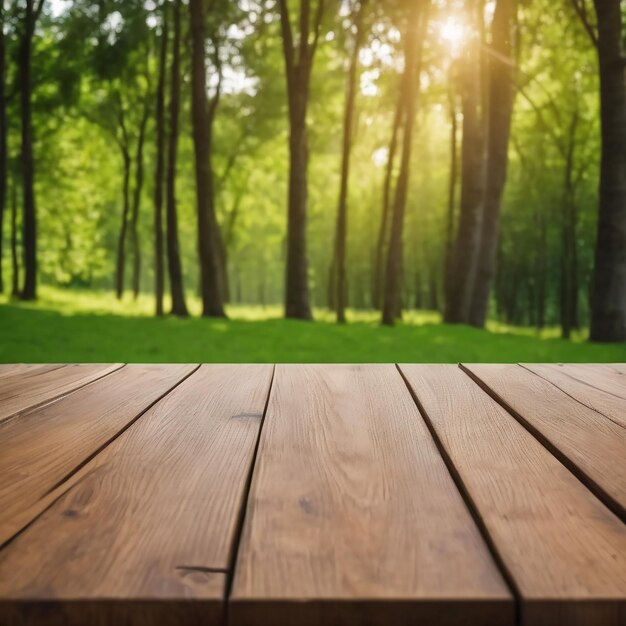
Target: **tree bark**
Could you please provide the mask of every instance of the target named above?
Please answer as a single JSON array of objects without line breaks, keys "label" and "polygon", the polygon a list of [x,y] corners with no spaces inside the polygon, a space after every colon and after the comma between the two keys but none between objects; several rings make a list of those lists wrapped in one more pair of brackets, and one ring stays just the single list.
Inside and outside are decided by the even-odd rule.
[{"label": "tree bark", "polygon": [[179,124],[180,76],[180,42],[181,36],[180,13],[180,0],[175,0],[174,7],[174,28],[173,51],[171,71],[171,85],[169,143],[168,150],[167,183],[167,206],[166,210],[167,228],[167,256],[170,290],[172,302],[172,314],[180,316],[187,316],[188,312],[185,300],[182,268],[179,247],[176,189],[177,160]]},{"label": "tree bark", "polygon": [[496,268],[501,202],[506,180],[508,163],[508,150],[515,92],[514,83],[514,38],[513,29],[515,20],[516,0],[498,0],[493,17],[491,54],[488,59],[488,127],[486,179],[482,229],[475,281],[472,297],[469,322],[480,329],[484,327],[488,310],[489,298],[496,272]]},{"label": "tree bark", "polygon": [[348,212],[347,201],[349,181],[354,111],[357,88],[357,76],[359,56],[364,34],[363,25],[363,18],[367,0],[361,0],[354,22],[356,28],[349,68],[344,116],[341,174],[340,189],[337,216],[334,266],[336,297],[336,318],[338,323],[346,323],[345,310],[347,304],[346,265],[346,254],[348,219]]},{"label": "tree bark", "polygon": [[455,226],[456,200],[456,191],[458,179],[458,128],[456,98],[455,90],[453,85],[454,75],[454,65],[452,65],[449,74],[449,100],[451,127],[450,130],[450,167],[448,185],[448,195],[445,250],[444,269],[444,277],[446,285],[450,275]]},{"label": "tree bark", "polygon": [[622,19],[619,0],[594,0],[598,26],[598,48],[600,87],[602,141],[599,209],[591,310],[590,340],[626,342],[626,84],[622,46]]},{"label": "tree bark", "polygon": [[125,143],[120,145],[123,163],[123,187],[122,191],[123,197],[122,215],[118,239],[116,273],[116,295],[118,299],[122,298],[124,290],[126,253],[126,246],[129,206],[129,197],[131,158],[127,147]]},{"label": "tree bark", "polygon": [[144,105],[144,109],[140,123],[137,145],[135,165],[135,182],[131,218],[131,238],[133,250],[133,268],[132,285],[134,298],[137,299],[140,289],[141,265],[141,252],[139,234],[138,229],[139,217],[144,178],[144,159],[143,155],[147,122],[149,115],[149,104],[147,99]]},{"label": "tree bark", "polygon": [[213,173],[211,159],[211,126],[219,96],[219,88],[209,107],[207,100],[205,45],[205,12],[202,0],[190,0],[189,7],[192,48],[192,119],[195,162],[198,228],[198,245],[200,264],[201,291],[203,305],[202,316],[225,317],[221,281],[222,270],[220,266],[219,227],[215,213],[213,190]]},{"label": "tree bark", "polygon": [[[461,71],[463,119],[463,134],[461,154],[461,191],[459,225],[452,255],[451,269],[446,294],[446,302],[444,320],[448,323],[469,323],[471,302],[480,247],[485,179],[484,136],[484,128],[481,102],[482,98],[480,50],[478,37],[466,43],[466,50]],[[483,3],[470,0],[469,5],[474,24],[478,24],[478,10]]]},{"label": "tree bark", "polygon": [[406,114],[404,129],[401,161],[394,201],[387,259],[382,316],[382,324],[393,326],[401,310],[401,274],[403,250],[403,237],[404,217],[410,174],[410,167],[417,94],[419,87],[419,76],[421,69],[421,55],[424,31],[427,21],[427,3],[413,2],[410,9],[405,40],[405,65],[402,88]]},{"label": "tree bark", "polygon": [[163,224],[163,200],[165,149],[165,91],[168,41],[169,37],[168,16],[168,0],[164,0],[162,4],[162,27],[159,60],[159,71],[156,98],[156,161],[154,191],[154,227],[155,249],[155,314],[161,317],[164,313],[164,247]]},{"label": "tree bark", "polygon": [[389,219],[393,173],[400,129],[403,123],[404,109],[404,100],[401,89],[394,117],[386,167],[383,188],[383,200],[379,232],[377,241],[374,273],[373,298],[373,307],[382,310],[385,265],[387,236],[389,225]]},{"label": "tree bark", "polygon": [[[308,146],[308,136],[306,119],[309,95],[310,80],[314,57],[320,32],[325,0],[318,0],[315,22],[313,30],[310,23],[311,13],[310,0],[301,0],[300,5],[299,20],[300,30],[297,56],[295,50],[287,0],[278,0],[287,87],[290,131],[289,144],[289,174],[285,308],[285,317],[308,320],[312,319],[309,297],[308,276],[308,264],[306,248]],[[313,40],[309,41],[311,30],[313,31]]]},{"label": "tree bark", "polygon": [[18,207],[17,175],[15,173],[12,177],[11,212],[11,250],[12,272],[12,286],[11,293],[12,297],[19,297],[19,292],[20,270],[19,265],[18,242],[18,227],[17,223]]},{"label": "tree bark", "polygon": [[6,83],[5,44],[4,25],[5,21],[4,6],[4,2],[0,0],[0,293],[4,292],[3,267],[3,232],[4,216],[7,194],[8,169],[7,162],[8,155],[7,144],[7,136],[8,132],[6,108],[6,92],[5,87]]},{"label": "tree bark", "polygon": [[32,112],[32,81],[31,74],[32,44],[36,23],[43,6],[43,0],[35,4],[35,0],[26,0],[24,19],[23,32],[20,44],[19,59],[19,73],[21,108],[21,152],[23,187],[23,239],[24,261],[24,283],[21,298],[25,300],[32,300],[36,299],[37,281],[37,226],[36,201],[34,188],[35,178],[35,170],[33,149]]}]

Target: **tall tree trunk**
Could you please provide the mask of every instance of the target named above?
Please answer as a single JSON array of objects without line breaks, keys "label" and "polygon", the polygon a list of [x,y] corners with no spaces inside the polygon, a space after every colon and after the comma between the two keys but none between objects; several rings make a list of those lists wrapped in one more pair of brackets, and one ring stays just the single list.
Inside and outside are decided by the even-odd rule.
[{"label": "tall tree trunk", "polygon": [[141,195],[143,190],[144,174],[144,156],[143,158],[146,128],[149,115],[149,107],[148,100],[146,100],[141,120],[137,142],[135,173],[135,182],[131,218],[131,238],[133,250],[133,272],[132,281],[133,295],[135,299],[138,297],[140,289],[141,265],[141,251],[138,227],[141,199]]},{"label": "tall tree trunk", "polygon": [[10,237],[11,247],[12,275],[12,286],[11,293],[12,297],[19,297],[19,292],[20,270],[19,265],[18,242],[18,226],[17,222],[18,210],[18,193],[17,176],[15,173],[12,177],[11,210],[11,239]]},{"label": "tall tree trunk", "polygon": [[43,0],[38,0],[37,5],[34,0],[26,0],[23,33],[20,45],[19,58],[19,73],[21,108],[21,154],[23,185],[23,239],[24,261],[24,284],[21,296],[23,300],[32,300],[36,298],[37,276],[37,234],[36,201],[34,188],[35,178],[35,169],[33,151],[32,112],[32,87],[31,72],[32,44],[36,23],[43,5]]},{"label": "tall tree trunk", "polygon": [[546,302],[547,268],[547,260],[546,256],[547,248],[547,237],[546,222],[544,216],[540,215],[538,218],[539,224],[539,236],[537,258],[536,281],[537,279],[537,295],[536,300],[537,304],[536,325],[538,330],[542,330],[545,326]]},{"label": "tall tree trunk", "polygon": [[377,242],[374,271],[373,302],[375,308],[382,309],[387,236],[388,236],[390,207],[394,165],[400,131],[403,121],[405,100],[402,95],[401,89],[393,121],[391,138],[389,146],[383,189],[383,199],[381,217]]},{"label": "tall tree trunk", "polygon": [[123,168],[123,187],[122,192],[123,196],[122,201],[123,203],[120,229],[118,237],[117,256],[116,271],[116,295],[118,299],[122,298],[124,290],[126,255],[126,245],[129,209],[129,196],[131,160],[127,146],[125,144],[120,146],[122,154]]},{"label": "tall tree trunk", "polygon": [[[312,318],[309,296],[308,277],[308,266],[306,246],[308,146],[307,113],[311,72],[321,28],[321,22],[324,12],[325,0],[318,0],[313,28],[311,28],[311,0],[301,0],[298,23],[300,28],[297,54],[290,20],[287,0],[279,0],[278,4],[279,8],[287,88],[290,132],[289,143],[289,175],[285,304],[285,317],[308,320]],[[311,41],[311,30],[314,36]]]},{"label": "tall tree trunk", "polygon": [[565,340],[570,338],[572,329],[577,327],[578,311],[578,294],[576,236],[576,220],[574,175],[574,162],[576,142],[576,132],[578,124],[578,112],[574,111],[568,132],[564,178],[564,185],[561,206],[561,215],[562,219],[561,228],[561,287],[560,302],[561,324],[561,335]]},{"label": "tall tree trunk", "polygon": [[203,309],[202,316],[224,317],[223,294],[221,283],[221,276],[219,239],[220,235],[215,212],[213,192],[213,174],[211,160],[211,126],[219,96],[220,89],[208,107],[207,96],[205,46],[205,15],[203,0],[190,0],[189,5],[192,46],[192,119],[195,162],[198,228],[198,241]]},{"label": "tall tree trunk", "polygon": [[487,317],[489,298],[496,270],[501,202],[506,180],[508,161],[508,150],[514,99],[514,29],[517,0],[497,0],[492,26],[492,42],[488,64],[488,115],[487,164],[482,232],[469,320],[472,325],[483,329]]},{"label": "tall tree trunk", "polygon": [[594,341],[626,342],[626,81],[624,69],[625,65],[622,47],[622,19],[619,0],[594,0],[598,26],[598,46],[601,110],[602,144],[598,229],[593,280],[590,338]]},{"label": "tall tree trunk", "polygon": [[444,280],[447,285],[450,273],[455,227],[456,199],[456,191],[458,179],[458,128],[456,98],[455,90],[453,85],[454,73],[454,65],[451,65],[449,76],[449,101],[451,126],[450,131],[450,167],[448,183],[448,195],[446,229],[445,254],[444,263]]},{"label": "tall tree trunk", "polygon": [[180,13],[180,0],[175,0],[174,7],[174,28],[173,51],[171,73],[170,121],[167,174],[167,206],[166,210],[167,228],[167,258],[170,290],[172,302],[172,313],[179,316],[187,316],[188,312],[185,300],[184,291],[182,265],[180,257],[179,246],[176,189],[176,183],[179,121],[180,77],[180,42],[181,36]]},{"label": "tall tree trunk", "polygon": [[8,156],[7,143],[7,137],[8,133],[6,107],[6,95],[5,84],[6,86],[5,45],[4,24],[5,22],[4,1],[0,0],[0,293],[4,292],[3,267],[3,234],[4,214],[7,195],[8,168],[7,161]]},{"label": "tall tree trunk", "polygon": [[[481,103],[482,97],[480,51],[478,38],[467,42],[464,62],[461,71],[463,118],[460,215],[456,239],[452,255],[451,269],[446,292],[446,302],[444,320],[448,323],[468,323],[472,296],[479,254],[482,222],[485,175],[484,140],[484,128]],[[475,0],[467,0],[474,25],[479,24],[478,15],[482,3]]]},{"label": "tall tree trunk", "polygon": [[167,54],[169,34],[168,23],[168,0],[164,0],[162,4],[162,27],[160,47],[159,70],[156,98],[156,161],[154,191],[154,227],[155,249],[155,311],[157,316],[162,316],[164,312],[164,247],[163,224],[163,199],[165,148],[165,90],[167,63]]},{"label": "tall tree trunk", "polygon": [[357,76],[359,56],[364,34],[363,27],[363,18],[367,0],[361,0],[354,22],[356,29],[349,69],[344,116],[343,141],[340,190],[337,215],[334,269],[336,276],[336,314],[338,323],[346,323],[345,310],[347,303],[346,268],[347,221],[347,201],[349,181],[354,110],[357,88]]},{"label": "tall tree trunk", "polygon": [[403,80],[403,97],[405,101],[406,117],[404,127],[401,162],[395,194],[387,258],[382,316],[382,324],[393,325],[401,309],[401,274],[403,250],[403,238],[404,216],[409,182],[412,145],[419,75],[421,70],[421,54],[425,29],[427,22],[427,2],[413,2],[410,9],[405,40],[405,66]]}]

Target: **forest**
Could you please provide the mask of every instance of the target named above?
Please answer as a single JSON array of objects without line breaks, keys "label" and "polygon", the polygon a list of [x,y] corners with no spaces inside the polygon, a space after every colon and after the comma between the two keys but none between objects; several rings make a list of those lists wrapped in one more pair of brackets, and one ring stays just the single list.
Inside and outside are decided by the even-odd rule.
[{"label": "forest", "polygon": [[150,298],[150,316],[225,318],[238,306],[281,307],[281,316],[302,321],[329,315],[341,325],[360,311],[375,312],[377,325],[403,325],[416,311],[435,312],[438,321],[483,329],[491,323],[537,330],[556,328],[563,339],[580,335],[594,342],[626,343],[626,2],[614,0],[0,0],[0,287],[8,303],[36,301],[46,287],[74,294],[107,292],[121,312],[136,299]]}]

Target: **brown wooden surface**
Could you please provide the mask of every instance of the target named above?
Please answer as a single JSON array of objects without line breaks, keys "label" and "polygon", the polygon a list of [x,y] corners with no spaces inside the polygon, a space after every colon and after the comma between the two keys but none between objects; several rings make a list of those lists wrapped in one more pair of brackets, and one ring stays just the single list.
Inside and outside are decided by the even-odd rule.
[{"label": "brown wooden surface", "polygon": [[[616,423],[626,429],[626,389],[623,384],[618,383],[624,375],[616,374],[612,376],[608,374],[604,376],[594,370],[590,373],[577,376],[557,365],[544,365],[524,364],[524,367],[553,384],[579,402]],[[599,377],[603,382],[597,383]]]},{"label": "brown wooden surface", "polygon": [[231,626],[245,626],[264,623],[290,625],[358,624],[354,615],[361,615],[367,624],[415,624],[436,619],[437,624],[459,624],[462,616],[471,623],[502,625],[514,624],[513,601],[403,382],[394,365],[341,366],[278,365],[251,489],[235,574],[230,610]]},{"label": "brown wooden surface", "polygon": [[0,424],[0,546],[12,537],[62,492],[64,480],[102,446],[115,436],[143,411],[165,394],[197,366],[183,365],[129,365],[61,399],[15,419]]},{"label": "brown wooden surface", "polygon": [[626,517],[626,430],[620,426],[572,398],[546,380],[518,365],[466,365],[466,369],[490,394],[527,425],[545,444],[610,506],[623,522]]},{"label": "brown wooden surface", "polygon": [[[626,607],[626,529],[623,523],[608,509],[521,425],[456,366],[401,365],[401,369],[461,480],[501,559],[521,596],[523,624],[567,624],[571,626],[623,626]],[[534,401],[529,390],[528,402]]]},{"label": "brown wooden surface", "polygon": [[[0,554],[0,611],[0,618],[30,616],[34,602],[62,601],[55,609],[65,624],[82,625],[91,613],[96,616],[105,599],[118,601],[116,619],[125,624],[145,624],[144,602],[174,598],[179,600],[176,615],[187,624],[219,624],[235,534],[273,369],[270,365],[227,366],[204,365],[148,412],[70,480],[73,486]],[[81,597],[80,609],[62,602]],[[50,623],[43,615],[39,616],[42,624]]]},{"label": "brown wooden surface", "polygon": [[[0,366],[0,414],[15,416],[0,422],[0,626],[414,626],[626,626],[626,526],[623,522],[626,430],[618,418],[625,402],[626,365],[467,365],[463,366],[306,365],[238,365],[66,366],[60,364]],[[87,371],[102,378],[81,385]]]},{"label": "brown wooden surface", "polygon": [[121,363],[111,365],[69,365],[17,366],[13,371],[9,370],[0,377],[0,422],[47,403],[71,392],[100,378],[122,367]]}]

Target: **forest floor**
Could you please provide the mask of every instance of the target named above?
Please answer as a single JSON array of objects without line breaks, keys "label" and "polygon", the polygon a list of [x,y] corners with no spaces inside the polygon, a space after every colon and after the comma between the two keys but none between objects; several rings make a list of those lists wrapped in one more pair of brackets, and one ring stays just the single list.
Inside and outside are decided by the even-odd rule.
[{"label": "forest floor", "polygon": [[[558,338],[558,329],[548,329],[539,334],[534,329],[507,327],[493,323],[484,331],[462,326],[443,325],[437,312],[408,312],[402,323],[393,328],[381,327],[376,312],[350,312],[348,325],[338,326],[327,311],[316,311],[316,323],[282,320],[280,307],[232,306],[228,308],[229,320],[189,318],[153,317],[153,298],[143,295],[135,302],[128,296],[120,303],[110,293],[56,289],[45,287],[40,289],[40,300],[35,303],[19,303],[0,296],[0,362],[308,362],[626,362],[626,346],[619,344],[589,344],[582,335],[569,342]],[[198,313],[199,302],[190,300],[191,312]]]}]

